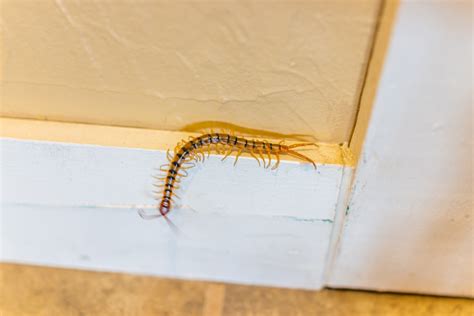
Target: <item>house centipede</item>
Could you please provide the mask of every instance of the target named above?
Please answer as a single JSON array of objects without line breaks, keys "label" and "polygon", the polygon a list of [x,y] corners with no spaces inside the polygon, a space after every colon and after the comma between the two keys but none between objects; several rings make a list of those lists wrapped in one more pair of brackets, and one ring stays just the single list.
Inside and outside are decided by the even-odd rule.
[{"label": "house centipede", "polygon": [[257,160],[260,167],[262,159],[263,168],[270,168],[273,155],[276,161],[271,169],[274,170],[280,165],[280,155],[287,155],[312,164],[316,170],[316,163],[308,157],[294,150],[296,148],[307,146],[318,146],[317,144],[308,142],[287,145],[282,141],[275,143],[264,140],[257,140],[240,137],[227,133],[216,133],[212,132],[196,137],[189,136],[188,141],[183,140],[177,144],[174,150],[174,156],[167,150],[167,158],[170,163],[160,166],[159,170],[166,173],[164,177],[154,177],[162,183],[154,185],[162,190],[154,193],[160,194],[160,201],[158,207],[159,214],[147,215],[142,210],[138,211],[141,217],[147,219],[163,217],[167,220],[166,215],[171,211],[173,203],[175,203],[174,197],[180,198],[176,195],[176,191],[180,186],[181,178],[188,176],[187,170],[194,167],[196,162],[204,161],[206,157],[205,152],[207,148],[207,154],[209,158],[213,146],[217,154],[224,154],[222,161],[229,157],[234,151],[238,151],[235,157],[234,165],[236,165],[238,160],[242,153],[247,153]]}]

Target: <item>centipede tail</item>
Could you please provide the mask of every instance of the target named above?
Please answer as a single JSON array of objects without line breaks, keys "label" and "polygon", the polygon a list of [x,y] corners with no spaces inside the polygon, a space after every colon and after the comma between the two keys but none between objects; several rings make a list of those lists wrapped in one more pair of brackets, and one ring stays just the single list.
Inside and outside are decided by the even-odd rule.
[{"label": "centipede tail", "polygon": [[159,214],[147,214],[143,209],[139,209],[138,212],[141,218],[148,220],[160,217],[162,217],[162,215],[158,213]]}]

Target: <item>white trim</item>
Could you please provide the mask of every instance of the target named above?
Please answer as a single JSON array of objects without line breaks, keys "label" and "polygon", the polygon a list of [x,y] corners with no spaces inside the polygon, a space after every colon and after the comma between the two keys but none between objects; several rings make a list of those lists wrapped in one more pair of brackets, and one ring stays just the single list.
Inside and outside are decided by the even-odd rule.
[{"label": "white trim", "polygon": [[151,193],[153,169],[166,161],[165,151],[65,143],[2,139],[2,161],[2,260],[78,268],[82,268],[265,285],[316,289],[322,287],[323,273],[340,186],[343,166],[319,164],[316,172],[311,165],[284,160],[278,170],[272,171],[261,168],[253,159],[242,157],[234,168],[232,157],[222,163],[219,156],[212,156],[204,164],[192,169],[190,176],[183,181],[182,195],[184,208],[175,210],[170,217],[181,232],[176,235],[162,220],[144,221],[136,213],[136,208],[146,205],[152,207],[156,204]]},{"label": "white trim", "polygon": [[472,74],[469,67],[472,62],[472,1],[444,1],[436,2],[402,1],[399,11],[363,149],[358,163],[339,251],[328,284],[335,287],[462,296],[474,296],[473,224],[472,165]]}]

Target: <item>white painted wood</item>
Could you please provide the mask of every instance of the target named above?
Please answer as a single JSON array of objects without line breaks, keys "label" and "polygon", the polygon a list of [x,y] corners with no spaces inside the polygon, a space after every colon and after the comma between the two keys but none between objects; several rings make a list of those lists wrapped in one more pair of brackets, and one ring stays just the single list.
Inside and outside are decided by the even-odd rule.
[{"label": "white painted wood", "polygon": [[329,285],[335,287],[356,288],[466,296],[474,296],[472,164],[472,77],[470,66],[472,62],[472,4],[468,1],[446,1],[434,2],[402,1],[400,8],[368,131],[353,185],[353,190],[338,255],[330,273]]},{"label": "white painted wood", "polygon": [[204,164],[192,169],[189,177],[185,179],[180,194],[183,199],[183,208],[171,213],[171,218],[181,232],[176,235],[163,220],[144,221],[136,213],[138,207],[154,207],[152,188],[154,169],[166,161],[165,151],[10,139],[2,139],[2,260],[9,261],[188,278],[194,278],[255,284],[316,289],[322,286],[323,274],[343,169],[341,165],[320,165],[316,172],[311,165],[284,160],[277,171],[264,170],[252,159],[243,157],[234,169],[232,157],[222,163],[219,156],[213,156]]}]

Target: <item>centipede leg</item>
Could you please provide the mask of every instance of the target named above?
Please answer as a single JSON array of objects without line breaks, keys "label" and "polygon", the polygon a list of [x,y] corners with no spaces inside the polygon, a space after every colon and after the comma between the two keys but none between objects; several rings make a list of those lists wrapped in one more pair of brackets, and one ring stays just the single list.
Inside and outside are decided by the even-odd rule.
[{"label": "centipede leg", "polygon": [[170,153],[170,150],[168,149],[166,154],[167,158],[169,161],[170,163],[173,159],[173,157]]},{"label": "centipede leg", "polygon": [[215,145],[215,150],[217,154],[221,154],[221,150],[219,145],[217,142]]},{"label": "centipede leg", "polygon": [[238,159],[241,154],[243,150],[243,148],[240,148],[237,154],[234,162],[234,167],[237,163]]},{"label": "centipede leg", "polygon": [[188,169],[194,168],[197,165],[193,162],[187,162],[181,166],[181,169],[187,170]]},{"label": "centipede leg", "polygon": [[154,183],[151,185],[157,188],[163,188],[164,186],[164,184],[158,184]]},{"label": "centipede leg", "polygon": [[165,172],[169,170],[170,164],[162,164],[157,170]]},{"label": "centipede leg", "polygon": [[181,142],[180,142],[175,146],[174,150],[175,156],[177,154],[181,147],[182,147]]},{"label": "centipede leg", "polygon": [[253,149],[249,149],[251,150],[249,152],[252,157],[256,159],[259,165],[260,168],[261,165],[260,160],[255,155],[253,151]]},{"label": "centipede leg", "polygon": [[170,197],[170,201],[174,204],[176,204],[177,203],[174,198],[177,196],[173,194],[173,195],[174,196]]},{"label": "centipede leg", "polygon": [[181,197],[179,196],[175,193],[173,193],[173,196],[180,200],[181,200]]},{"label": "centipede leg", "polygon": [[263,160],[262,161],[264,169],[266,165],[266,162],[263,155],[262,151],[259,147],[258,150],[259,157]]},{"label": "centipede leg", "polygon": [[197,150],[197,154],[200,155],[200,161],[204,162],[206,157],[205,158],[205,153],[203,149],[202,148],[198,148]]},{"label": "centipede leg", "polygon": [[165,177],[167,176],[152,176],[153,178],[157,180],[162,181],[167,178]]},{"label": "centipede leg", "polygon": [[221,160],[223,161],[233,152],[234,148],[235,147],[229,147],[229,149],[225,154],[223,158]]},{"label": "centipede leg", "polygon": [[187,157],[185,161],[187,162],[196,161],[200,161],[199,158],[201,157],[198,157],[196,152],[195,151],[191,151],[193,152],[190,152],[188,157]]},{"label": "centipede leg", "polygon": [[280,157],[278,152],[276,152],[275,154],[276,160],[276,162],[275,165],[270,169],[274,170],[278,168],[280,163]]},{"label": "centipede leg", "polygon": [[271,152],[269,147],[268,145],[264,148],[266,148],[266,152],[268,157],[268,163],[266,167],[264,168],[266,168],[270,167],[271,163]]},{"label": "centipede leg", "polygon": [[187,162],[200,161],[196,151],[191,151],[184,161],[185,162]]},{"label": "centipede leg", "polygon": [[182,177],[186,177],[188,176],[188,172],[184,169],[179,171],[182,172],[177,174]]}]

